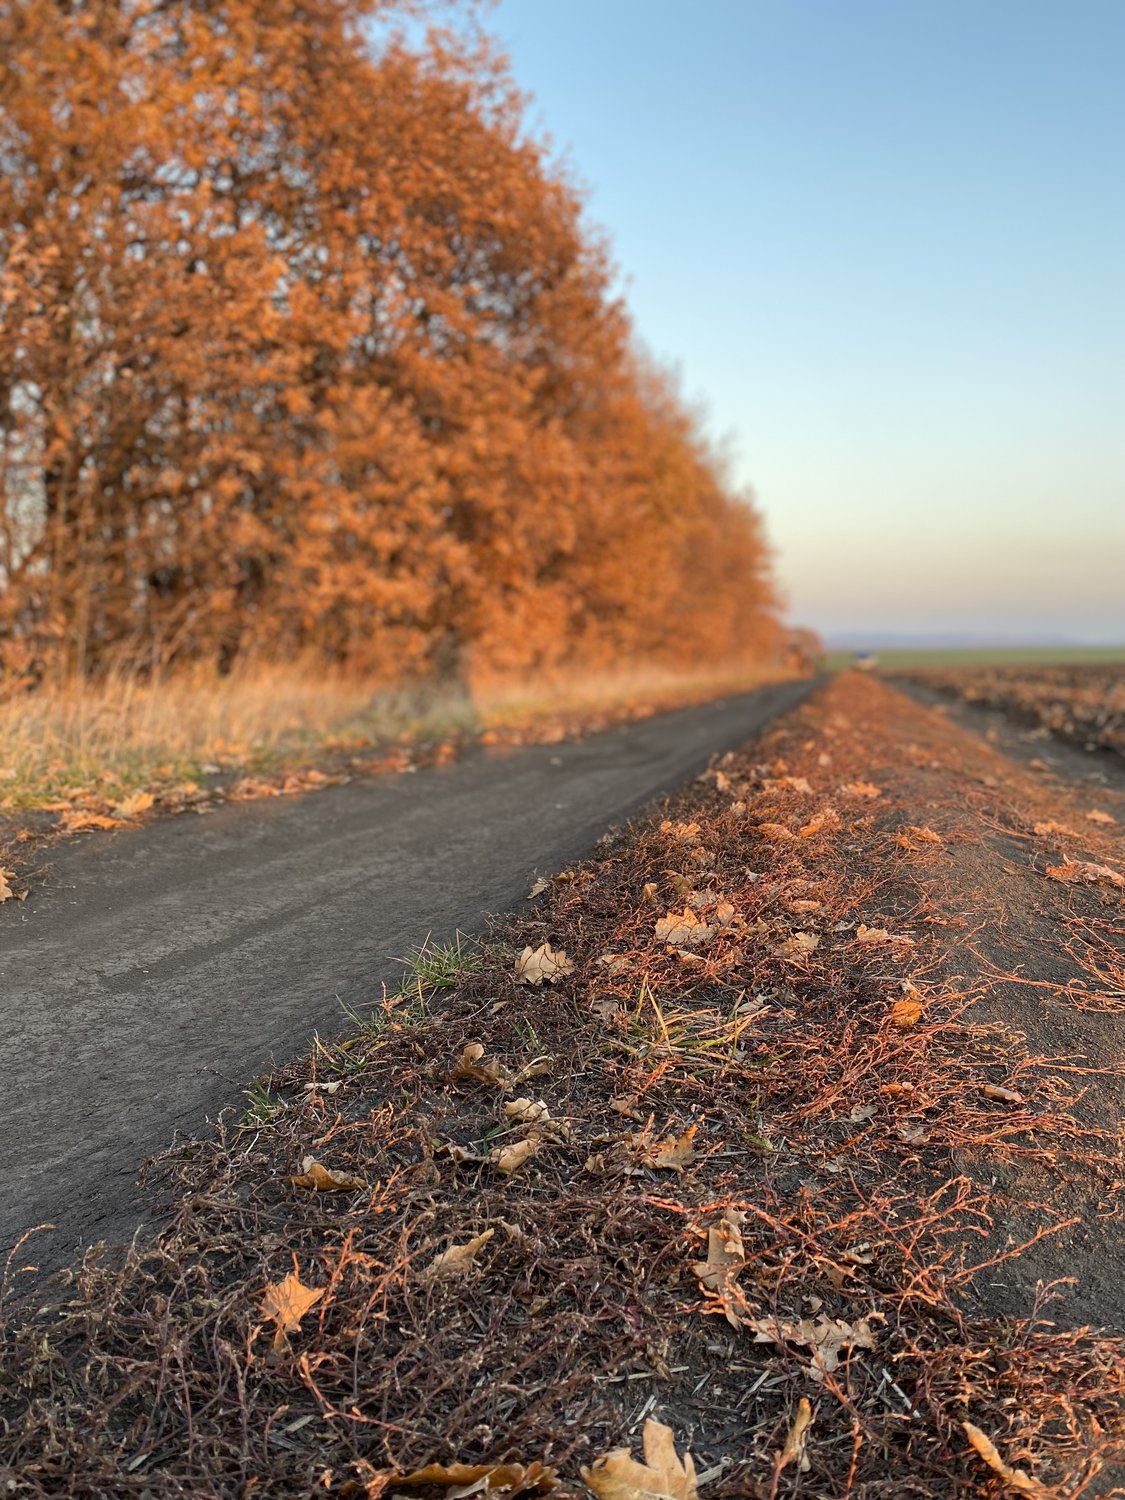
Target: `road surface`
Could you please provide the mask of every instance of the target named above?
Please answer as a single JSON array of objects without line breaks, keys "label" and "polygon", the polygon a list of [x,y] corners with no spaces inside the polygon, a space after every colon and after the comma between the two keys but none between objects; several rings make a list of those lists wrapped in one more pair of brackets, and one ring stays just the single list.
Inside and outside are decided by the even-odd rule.
[{"label": "road surface", "polygon": [[134,1181],[138,1164],[170,1143],[176,1130],[196,1133],[251,1080],[305,1050],[314,1029],[328,1035],[347,1026],[340,1003],[362,1010],[402,973],[395,959],[426,939],[483,931],[488,916],[525,898],[533,872],[550,873],[589,850],[605,829],[699,772],[711,753],[733,748],[807,694],[811,684],[800,681],[652,718],[571,743],[471,755],[446,768],[353,783],[299,798],[228,805],[132,831],[76,838],[53,849],[47,882],[26,903],[0,906],[0,997],[5,1044],[0,1059],[0,1261],[24,1229],[48,1221],[57,1227],[34,1236],[36,1264],[56,1267],[90,1242],[127,1239],[149,1214]]}]

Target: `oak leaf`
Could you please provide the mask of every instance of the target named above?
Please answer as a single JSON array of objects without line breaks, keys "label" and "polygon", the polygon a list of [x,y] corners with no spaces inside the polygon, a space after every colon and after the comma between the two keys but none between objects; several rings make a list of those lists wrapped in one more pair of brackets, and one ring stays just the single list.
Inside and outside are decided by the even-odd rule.
[{"label": "oak leaf", "polygon": [[797,931],[779,944],[776,951],[781,956],[792,961],[798,961],[806,957],[818,947],[820,940],[819,935],[805,931]]},{"label": "oak leaf", "polygon": [[421,1282],[431,1282],[463,1275],[472,1269],[476,1255],[494,1235],[494,1229],[489,1228],[466,1243],[452,1246],[437,1255],[433,1261],[418,1274]]},{"label": "oak leaf", "polygon": [[123,819],[130,819],[138,817],[153,807],[156,798],[151,792],[139,791],[123,799],[113,807],[113,811],[116,816]]},{"label": "oak leaf", "polygon": [[467,1079],[496,1087],[508,1088],[511,1081],[507,1072],[501,1063],[496,1059],[490,1058],[486,1060],[484,1046],[479,1042],[470,1042],[464,1046],[460,1058],[451,1075],[453,1081]]},{"label": "oak leaf", "polygon": [[629,1145],[640,1152],[641,1160],[647,1165],[655,1169],[681,1171],[694,1159],[693,1140],[699,1127],[693,1123],[679,1137],[671,1136],[661,1141],[652,1141],[651,1127],[629,1139]]},{"label": "oak leaf", "polygon": [[62,815],[59,821],[60,828],[67,832],[75,832],[114,829],[122,826],[119,819],[100,814],[78,810],[73,810]]},{"label": "oak leaf", "polygon": [[833,808],[826,808],[816,814],[804,825],[798,830],[801,838],[811,838],[822,832],[840,827],[840,818]]},{"label": "oak leaf", "polygon": [[1065,883],[1105,883],[1125,890],[1125,876],[1105,865],[1084,861],[1067,861],[1063,865],[1047,867],[1046,873],[1048,878]]},{"label": "oak leaf", "polygon": [[923,1013],[923,1005],[917,1000],[906,998],[895,1000],[891,1008],[890,1017],[892,1024],[901,1029],[906,1029],[916,1024],[920,1020]]},{"label": "oak leaf", "polygon": [[490,1154],[488,1159],[491,1165],[504,1176],[511,1176],[538,1151],[540,1142],[537,1137],[531,1136],[495,1149]]},{"label": "oak leaf", "polygon": [[811,1355],[810,1376],[819,1383],[839,1366],[841,1352],[846,1349],[875,1349],[874,1339],[868,1320],[862,1319],[853,1324],[822,1315],[815,1320],[806,1318],[793,1322],[772,1317],[748,1320],[747,1325],[755,1331],[757,1342],[771,1342],[781,1347],[792,1344],[808,1349]]},{"label": "oak leaf", "polygon": [[563,950],[553,950],[549,944],[545,943],[534,949],[530,946],[525,947],[516,962],[515,975],[517,983],[537,987],[573,973],[574,965]]},{"label": "oak leaf", "polygon": [[740,1230],[745,1216],[733,1209],[728,1211],[718,1223],[708,1228],[707,1259],[693,1263],[692,1269],[704,1290],[719,1303],[728,1322],[734,1328],[742,1327],[742,1320],[734,1308],[738,1296],[736,1285],[738,1275],[748,1262]]},{"label": "oak leaf", "polygon": [[324,1295],[324,1289],[305,1286],[300,1280],[297,1259],[294,1255],[294,1269],[279,1283],[268,1284],[263,1295],[261,1315],[277,1324],[273,1344],[274,1350],[279,1350],[288,1343],[288,1334],[298,1331],[302,1319]]},{"label": "oak leaf", "polygon": [[292,1176],[288,1180],[294,1186],[314,1190],[318,1192],[335,1192],[363,1190],[368,1186],[365,1181],[351,1174],[337,1172],[327,1168],[309,1154],[302,1159],[301,1174]]},{"label": "oak leaf", "polygon": [[671,912],[656,922],[654,930],[656,939],[672,947],[691,948],[706,946],[714,937],[714,929],[686,905],[682,913]]},{"label": "oak leaf", "polygon": [[491,1493],[495,1491],[548,1492],[558,1487],[555,1471],[536,1462],[526,1466],[512,1463],[471,1465],[459,1463],[445,1464],[432,1463],[405,1476],[394,1476],[393,1485],[452,1487],[451,1494]]},{"label": "oak leaf", "polygon": [[882,789],[869,782],[858,780],[844,784],[841,788],[841,792],[849,797],[875,799],[882,796]]},{"label": "oak leaf", "polygon": [[644,1462],[636,1461],[628,1448],[615,1449],[581,1470],[583,1480],[599,1500],[697,1500],[697,1482],[693,1460],[687,1451],[681,1460],[676,1451],[674,1436],[670,1428],[652,1418],[645,1420],[642,1438]]},{"label": "oak leaf", "polygon": [[755,825],[758,833],[768,841],[775,842],[793,840],[795,836],[789,828],[784,825],[773,822],[762,822]]}]

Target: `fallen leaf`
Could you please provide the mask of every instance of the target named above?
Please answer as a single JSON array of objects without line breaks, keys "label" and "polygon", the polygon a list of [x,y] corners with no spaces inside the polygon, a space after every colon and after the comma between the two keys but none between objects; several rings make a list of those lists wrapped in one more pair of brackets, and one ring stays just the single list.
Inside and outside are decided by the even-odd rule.
[{"label": "fallen leaf", "polygon": [[747,1325],[756,1332],[756,1342],[772,1342],[783,1348],[786,1344],[794,1344],[808,1349],[813,1357],[809,1372],[813,1379],[819,1381],[838,1367],[841,1353],[845,1348],[874,1350],[874,1337],[866,1318],[852,1325],[842,1320],[821,1316],[815,1320],[807,1318],[794,1322],[771,1318],[749,1320]]},{"label": "fallen leaf", "polygon": [[889,942],[912,945],[914,940],[906,935],[890,933],[887,929],[869,927],[861,923],[856,930],[856,942],[863,944],[878,944]]},{"label": "fallen leaf", "polygon": [[538,1137],[532,1136],[495,1149],[487,1159],[503,1176],[510,1176],[531,1158],[540,1149]]},{"label": "fallen leaf", "polygon": [[890,1017],[892,1024],[899,1028],[906,1029],[916,1024],[920,1019],[923,1013],[923,1005],[918,1001],[910,999],[900,999],[895,1001],[891,1008]]},{"label": "fallen leaf", "polygon": [[268,1284],[263,1295],[261,1310],[262,1316],[277,1323],[273,1346],[276,1351],[288,1344],[287,1334],[298,1331],[301,1320],[324,1295],[324,1289],[305,1286],[299,1278],[297,1258],[293,1256],[293,1270],[279,1283]]},{"label": "fallen leaf", "polygon": [[682,1171],[694,1158],[693,1142],[698,1126],[692,1123],[679,1137],[670,1137],[658,1142],[652,1142],[649,1130],[639,1136],[631,1137],[629,1144],[641,1151],[641,1159],[648,1165],[656,1169]]},{"label": "fallen leaf", "polygon": [[515,976],[518,983],[536,987],[572,973],[575,966],[563,950],[554,951],[549,944],[544,943],[537,948],[526,947],[516,961]]},{"label": "fallen leaf", "polygon": [[851,797],[873,799],[881,797],[882,789],[874,784],[860,780],[844,784],[840,789],[843,794]]},{"label": "fallen leaf", "polygon": [[819,935],[804,931],[797,931],[777,946],[776,952],[781,956],[791,960],[799,960],[805,957],[819,946]]},{"label": "fallen leaf", "polygon": [[928,1143],[930,1138],[928,1130],[922,1124],[913,1124],[905,1123],[898,1126],[896,1132],[899,1139],[905,1143],[913,1145],[920,1145]]},{"label": "fallen leaf", "polygon": [[682,1461],[676,1453],[674,1436],[670,1428],[651,1418],[646,1418],[642,1437],[644,1462],[636,1461],[628,1448],[616,1449],[596,1460],[593,1465],[581,1469],[582,1478],[599,1500],[697,1500],[697,1484],[694,1465],[690,1453],[685,1452]]},{"label": "fallen leaf", "polygon": [[963,1420],[962,1426],[971,1446],[990,1468],[1018,1493],[1031,1497],[1035,1500],[1059,1500],[1058,1492],[1043,1485],[1024,1470],[1013,1468],[1005,1462],[989,1437],[972,1423]]},{"label": "fallen leaf", "polygon": [[808,1431],[813,1419],[812,1408],[807,1398],[802,1397],[799,1402],[797,1414],[789,1430],[783,1447],[779,1453],[775,1464],[774,1475],[775,1481],[791,1462],[797,1461],[799,1470],[803,1473],[809,1470],[810,1464],[805,1452]]},{"label": "fallen leaf", "polygon": [[525,1466],[511,1463],[471,1465],[458,1463],[448,1464],[432,1464],[404,1476],[394,1476],[393,1485],[418,1486],[429,1485],[453,1487],[453,1494],[462,1493],[520,1490],[546,1492],[557,1488],[558,1482],[554,1471],[537,1462]]},{"label": "fallen leaf", "polygon": [[544,877],[538,877],[534,882],[528,894],[527,899],[533,899],[551,887],[551,881]]},{"label": "fallen leaf", "polygon": [[799,833],[801,838],[810,838],[826,830],[838,828],[840,823],[839,815],[830,807],[814,815],[810,821],[800,828]]},{"label": "fallen leaf", "polygon": [[59,825],[63,831],[72,832],[112,829],[121,827],[121,821],[110,816],[76,810],[61,815]]},{"label": "fallen leaf", "polygon": [[627,955],[606,953],[600,956],[597,961],[598,965],[605,968],[610,974],[615,975],[627,972],[631,969],[633,960]]},{"label": "fallen leaf", "polygon": [[493,1236],[495,1231],[491,1227],[463,1245],[454,1245],[437,1255],[433,1261],[419,1273],[418,1279],[423,1282],[432,1282],[465,1274],[472,1268],[476,1254]]},{"label": "fallen leaf", "polygon": [[819,900],[807,899],[798,899],[790,902],[791,909],[796,913],[805,913],[820,909],[822,904]]},{"label": "fallen leaf", "polygon": [[506,1088],[510,1086],[510,1077],[500,1062],[495,1059],[485,1059],[485,1048],[480,1042],[472,1042],[465,1045],[460,1058],[451,1075],[452,1080],[468,1079],[497,1087]]},{"label": "fallen leaf", "polygon": [[342,1086],[341,1079],[329,1082],[308,1082],[303,1085],[303,1091],[313,1093],[323,1093],[331,1096],[338,1092]]},{"label": "fallen leaf", "polygon": [[696,822],[688,823],[663,820],[660,826],[662,832],[670,834],[679,841],[689,844],[694,844],[700,842],[701,832],[700,825]]},{"label": "fallen leaf", "polygon": [[772,842],[792,840],[795,836],[787,826],[773,822],[763,822],[755,825],[758,833],[764,838]]},{"label": "fallen leaf", "polygon": [[1038,836],[1060,835],[1072,837],[1077,837],[1076,833],[1067,826],[1056,821],[1036,822],[1033,830]]},{"label": "fallen leaf", "polygon": [[1105,825],[1113,825],[1116,821],[1114,817],[1107,812],[1101,809],[1094,809],[1089,811],[1085,814],[1086,820]]},{"label": "fallen leaf", "polygon": [[11,889],[6,872],[0,871],[0,903],[15,898],[15,892]]},{"label": "fallen leaf", "polygon": [[301,1173],[288,1179],[291,1185],[321,1192],[355,1191],[367,1188],[367,1183],[361,1179],[350,1174],[335,1172],[325,1167],[311,1156],[305,1156],[301,1165]]},{"label": "fallen leaf", "polygon": [[686,905],[682,914],[671,912],[656,922],[654,930],[657,940],[676,947],[690,948],[706,946],[714,937],[714,929]]},{"label": "fallen leaf", "polygon": [[1119,888],[1125,888],[1125,876],[1105,865],[1082,861],[1068,861],[1062,865],[1047,867],[1046,873],[1049,878],[1066,883],[1097,883],[1104,882]]},{"label": "fallen leaf", "polygon": [[1024,1096],[1016,1091],[992,1084],[987,1084],[982,1089],[982,1094],[986,1097],[997,1101],[1015,1105],[1025,1103]]},{"label": "fallen leaf", "polygon": [[153,807],[156,798],[151,792],[139,791],[125,798],[113,808],[114,814],[120,818],[131,819],[139,816]]},{"label": "fallen leaf", "polygon": [[643,885],[641,898],[643,903],[648,904],[653,904],[657,901],[658,888],[655,882],[647,882]]},{"label": "fallen leaf", "polygon": [[638,1107],[639,1103],[639,1096],[635,1094],[611,1099],[609,1106],[614,1112],[638,1122],[642,1121],[643,1117]]},{"label": "fallen leaf", "polygon": [[906,832],[923,843],[940,844],[944,842],[941,835],[927,826],[921,825],[908,825]]},{"label": "fallen leaf", "polygon": [[781,777],[765,779],[762,784],[762,789],[767,792],[774,792],[780,790],[790,790],[804,794],[812,795],[812,788],[806,778],[786,775]]},{"label": "fallen leaf", "polygon": [[506,1118],[519,1124],[546,1124],[552,1122],[548,1107],[543,1101],[533,1101],[529,1098],[519,1098],[504,1104],[503,1113]]},{"label": "fallen leaf", "polygon": [[708,1228],[707,1260],[693,1263],[692,1269],[703,1289],[718,1301],[729,1324],[736,1328],[742,1327],[742,1321],[735,1308],[737,1276],[747,1263],[741,1232],[744,1215],[732,1209],[716,1224]]}]

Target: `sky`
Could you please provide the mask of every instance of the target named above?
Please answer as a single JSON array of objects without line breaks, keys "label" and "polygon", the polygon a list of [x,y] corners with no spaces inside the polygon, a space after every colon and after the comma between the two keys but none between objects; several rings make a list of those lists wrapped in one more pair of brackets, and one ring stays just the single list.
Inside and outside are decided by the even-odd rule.
[{"label": "sky", "polygon": [[753,488],[766,520],[791,618],[853,643],[889,632],[945,639],[1125,642],[1125,4],[1111,0],[692,0],[498,0],[487,21],[509,52],[517,82],[534,96],[529,115],[586,189],[589,219],[608,234],[642,342],[680,370],[687,395],[706,404],[710,432],[731,442],[737,479]]}]

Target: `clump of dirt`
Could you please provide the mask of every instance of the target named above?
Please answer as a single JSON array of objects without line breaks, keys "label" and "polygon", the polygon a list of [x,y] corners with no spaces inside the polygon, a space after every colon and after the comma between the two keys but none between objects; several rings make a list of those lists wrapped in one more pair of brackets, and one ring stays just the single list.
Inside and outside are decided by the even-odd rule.
[{"label": "clump of dirt", "polygon": [[1125,1450],[1125,1300],[1108,1271],[1120,1245],[1120,1070],[1111,1044],[1121,1007],[1121,892],[1110,880],[1051,877],[1074,863],[1121,868],[1117,825],[1036,832],[1074,820],[1065,800],[964,732],[877,681],[839,678],[758,741],[538,892],[526,914],[503,923],[448,991],[404,990],[349,1041],[325,1044],[272,1080],[241,1124],[174,1150],[150,1168],[150,1185],[175,1212],[170,1228],[128,1253],[94,1252],[33,1312],[13,1262],[0,1360],[6,1477],[12,1495],[433,1494],[463,1486],[582,1493],[581,1470],[658,1418],[693,1455],[704,1495],[881,1497],[1104,1493]]}]

